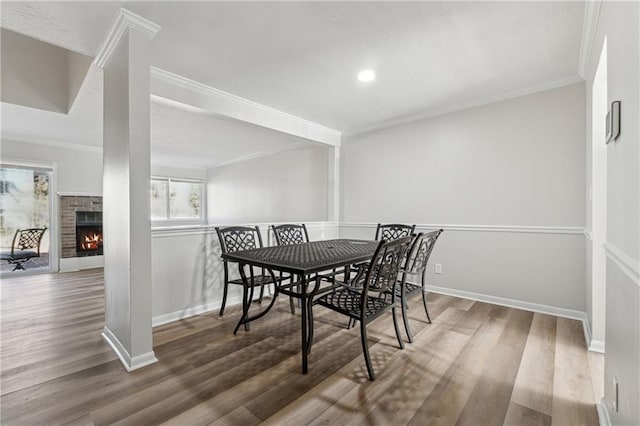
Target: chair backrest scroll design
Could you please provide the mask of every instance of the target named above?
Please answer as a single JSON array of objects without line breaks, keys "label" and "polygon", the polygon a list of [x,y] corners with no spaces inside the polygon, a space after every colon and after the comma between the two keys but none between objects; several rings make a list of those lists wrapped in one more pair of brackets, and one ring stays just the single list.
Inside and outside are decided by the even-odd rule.
[{"label": "chair backrest scroll design", "polygon": [[413,238],[409,236],[391,241],[382,240],[378,246],[369,265],[362,292],[362,304],[366,303],[366,300],[368,291],[383,292],[394,290],[401,267],[404,266],[405,260]]},{"label": "chair backrest scroll design", "polygon": [[417,235],[413,243],[407,260],[407,264],[405,268],[406,272],[413,274],[421,274],[425,272],[429,258],[432,252],[438,238],[443,231],[442,229],[426,233],[421,233]]},{"label": "chair backrest scroll design", "polygon": [[272,229],[276,240],[276,244],[280,246],[285,245],[291,245],[309,242],[308,232],[305,224],[298,225],[294,224],[284,224],[282,225],[272,225]]},{"label": "chair backrest scroll design", "polygon": [[382,224],[378,223],[376,231],[375,240],[386,240],[388,241],[410,236],[414,233],[416,225],[394,224]]}]

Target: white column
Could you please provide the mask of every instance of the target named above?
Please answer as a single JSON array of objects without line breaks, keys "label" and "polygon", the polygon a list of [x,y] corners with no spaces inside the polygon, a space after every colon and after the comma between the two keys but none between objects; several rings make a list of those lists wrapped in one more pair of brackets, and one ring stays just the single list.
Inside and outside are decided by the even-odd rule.
[{"label": "white column", "polygon": [[150,209],[150,63],[151,41],[159,29],[157,25],[122,8],[118,13],[96,57],[96,64],[104,70],[103,208],[105,292],[106,300],[104,337],[117,354],[128,371],[156,362],[152,344],[152,307]]},{"label": "white column", "polygon": [[327,215],[327,220],[337,222],[339,221],[340,211],[340,146],[330,146],[329,148],[328,163],[328,189],[327,196],[328,200],[327,205],[328,210]]}]

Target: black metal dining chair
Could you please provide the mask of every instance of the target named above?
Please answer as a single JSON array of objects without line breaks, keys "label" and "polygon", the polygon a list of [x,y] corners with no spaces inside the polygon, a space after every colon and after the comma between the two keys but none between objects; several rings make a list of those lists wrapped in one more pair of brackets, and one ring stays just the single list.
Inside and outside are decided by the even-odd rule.
[{"label": "black metal dining chair", "polygon": [[40,247],[42,240],[47,228],[17,229],[13,238],[10,250],[2,251],[0,254],[0,260],[4,260],[14,265],[13,271],[20,270],[25,270],[23,263],[29,260],[40,256]]},{"label": "black metal dining chair", "polygon": [[[340,286],[329,292],[322,295],[315,300],[314,304],[323,306],[360,322],[361,343],[368,373],[370,380],[375,380],[375,375],[369,353],[366,328],[368,324],[386,312],[391,310],[396,335],[400,349],[404,348],[395,313],[395,302],[396,288],[399,284],[398,277],[400,269],[404,264],[406,256],[411,244],[412,237],[405,237],[391,241],[381,240],[369,264],[367,271],[362,280],[356,279],[350,285]],[[371,295],[371,293],[383,294],[388,292],[392,295],[390,302],[387,297]]]},{"label": "black metal dining chair", "polygon": [[[280,225],[270,225],[275,238],[276,244],[279,246],[299,244],[310,242],[307,229],[305,224],[282,224]],[[290,310],[292,314],[295,314],[295,305],[292,297],[290,297]],[[293,276],[287,276],[283,278],[292,281],[287,285],[290,287],[296,286],[295,285]]]},{"label": "black metal dining chair", "polygon": [[416,225],[396,224],[384,224],[378,223],[376,229],[375,240],[377,241],[383,239],[388,240],[393,240],[404,237],[411,236],[415,231]]},{"label": "black metal dining chair", "polygon": [[[228,227],[215,227],[220,243],[222,253],[230,253],[238,251],[254,249],[263,247],[262,237],[258,226],[232,226]],[[235,279],[229,279],[229,262],[223,258],[224,281],[223,298],[219,315],[223,316],[226,304],[228,293],[228,288],[230,284],[239,285],[243,285],[243,303],[250,304],[252,301],[254,288],[259,287],[260,291],[258,302],[261,302],[264,295],[264,287],[276,283],[270,274],[266,274],[264,269],[261,269],[259,274],[254,274],[251,268],[251,279],[249,284],[250,288],[247,288],[241,278]]]},{"label": "black metal dining chair", "polygon": [[[438,238],[443,231],[442,229],[426,233],[421,233],[416,236],[412,244],[404,266],[401,270],[401,285],[396,286],[395,291],[395,295],[396,299],[400,299],[403,321],[409,342],[413,342],[413,336],[408,322],[407,305],[407,301],[410,296],[418,292],[422,293],[423,304],[428,323],[431,324],[431,319],[428,311],[426,289],[426,274],[428,261]],[[413,283],[408,281],[408,276],[420,277],[420,283]]]},{"label": "black metal dining chair", "polygon": [[280,225],[271,225],[277,245],[281,246],[284,245],[288,245],[305,243],[310,242],[307,229],[305,224],[282,224]]},{"label": "black metal dining chair", "polygon": [[[412,236],[414,233],[416,225],[396,224],[384,224],[378,223],[376,229],[375,240],[378,241],[382,239],[389,241],[405,237]],[[363,262],[362,264],[356,265],[352,265],[356,268],[366,266],[367,262]],[[353,322],[353,321],[349,321],[349,328]],[[347,271],[347,275],[349,275],[351,271]]]}]

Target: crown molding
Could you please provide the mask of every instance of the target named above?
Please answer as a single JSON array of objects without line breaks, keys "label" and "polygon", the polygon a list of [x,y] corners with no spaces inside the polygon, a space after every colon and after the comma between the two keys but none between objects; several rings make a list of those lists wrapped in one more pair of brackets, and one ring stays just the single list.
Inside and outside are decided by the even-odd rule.
[{"label": "crown molding", "polygon": [[120,8],[96,53],[94,62],[98,67],[103,68],[107,65],[120,41],[127,30],[132,29],[146,35],[149,39],[153,39],[157,33],[161,28],[160,26],[124,8]]},{"label": "crown molding", "polygon": [[270,149],[256,152],[249,154],[227,161],[218,164],[208,169],[214,169],[233,164],[247,161],[290,150],[303,147],[303,146],[297,143],[275,147],[275,148]]},{"label": "crown molding", "polygon": [[410,123],[451,113],[491,104],[532,94],[562,87],[585,81],[578,75],[577,75],[545,83],[492,96],[479,97],[472,100],[465,101],[458,103],[454,103],[437,108],[431,109],[420,113],[378,123],[374,125],[343,132],[343,136],[348,137],[357,136],[391,127]]},{"label": "crown molding", "polygon": [[290,134],[314,141],[334,146],[340,146],[342,133],[338,130],[327,127],[305,119],[250,100],[221,90],[159,68],[151,66],[151,72],[152,86],[151,90],[155,98],[163,98],[171,102],[182,104],[191,109],[193,108],[218,115],[224,116]]},{"label": "crown molding", "polygon": [[596,34],[599,15],[602,1],[600,0],[591,0],[585,2],[585,6],[581,39],[578,62],[578,72],[580,76],[586,80],[587,78],[587,68]]},{"label": "crown molding", "polygon": [[85,151],[97,153],[102,153],[102,147],[91,146],[58,141],[54,140],[34,138],[8,134],[2,134],[2,141],[5,141],[21,143],[27,143],[48,146],[73,150]]}]

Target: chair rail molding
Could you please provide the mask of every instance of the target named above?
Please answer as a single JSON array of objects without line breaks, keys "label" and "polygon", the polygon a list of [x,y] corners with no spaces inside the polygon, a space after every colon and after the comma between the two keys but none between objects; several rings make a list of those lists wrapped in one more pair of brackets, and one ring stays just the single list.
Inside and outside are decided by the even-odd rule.
[{"label": "chair rail molding", "polygon": [[342,133],[339,131],[299,117],[204,84],[159,68],[151,66],[151,91],[155,101],[162,102],[168,102],[173,105],[182,104],[184,108],[193,109],[224,116],[256,125],[276,130],[303,138],[333,146],[340,146]]},{"label": "chair rail molding", "polygon": [[[585,231],[583,227],[571,227],[565,226],[561,227],[555,226],[530,226],[508,225],[477,225],[455,224],[416,224],[416,230],[422,231],[426,230],[443,229],[449,231],[495,232],[524,233],[557,234],[578,235],[584,235]],[[376,228],[377,223],[367,222],[340,222],[339,227],[365,228]]]},{"label": "chair rail molding", "polygon": [[216,234],[215,227],[236,226],[259,226],[261,233],[270,232],[270,225],[281,225],[291,223],[300,223],[304,222],[308,229],[329,228],[338,228],[338,222],[326,221],[307,222],[301,221],[290,221],[288,222],[258,223],[236,223],[214,224],[199,225],[177,226],[155,227],[151,229],[152,238],[159,238],[179,236],[195,235]]},{"label": "chair rail molding", "polygon": [[603,246],[607,257],[615,263],[636,285],[640,287],[640,262],[619,248],[607,241]]}]

